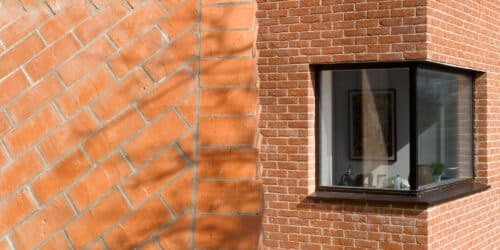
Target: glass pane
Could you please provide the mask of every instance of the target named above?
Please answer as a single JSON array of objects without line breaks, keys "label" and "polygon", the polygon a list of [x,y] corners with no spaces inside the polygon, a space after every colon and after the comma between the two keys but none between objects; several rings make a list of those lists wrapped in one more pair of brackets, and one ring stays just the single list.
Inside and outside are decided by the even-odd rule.
[{"label": "glass pane", "polygon": [[419,68],[417,72],[417,174],[419,188],[431,185],[438,185],[448,181],[472,177],[472,78],[466,75]]},{"label": "glass pane", "polygon": [[327,70],[320,73],[320,106],[321,118],[320,123],[321,135],[321,172],[320,185],[325,186],[335,186],[398,189],[409,189],[409,70],[405,68],[392,69]]}]

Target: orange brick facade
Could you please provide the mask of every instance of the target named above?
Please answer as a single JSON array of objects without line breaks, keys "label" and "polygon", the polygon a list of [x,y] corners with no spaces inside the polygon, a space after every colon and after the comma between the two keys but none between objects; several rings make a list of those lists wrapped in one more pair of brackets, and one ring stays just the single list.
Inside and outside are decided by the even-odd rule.
[{"label": "orange brick facade", "polygon": [[[0,249],[133,249],[257,248],[261,224],[261,183],[257,177],[257,81],[255,53],[255,4],[248,3],[226,6],[219,1],[169,0],[123,1],[119,0],[0,1]],[[238,21],[230,21],[223,17],[236,16]]]},{"label": "orange brick facade", "polygon": [[[494,1],[463,1],[407,0],[403,1],[339,0],[263,1],[221,0],[6,0],[0,2],[0,249],[343,249],[369,248],[392,249],[493,249],[500,244],[500,170],[498,150],[500,91],[498,19],[499,7]],[[314,87],[310,63],[401,61],[427,60],[465,67],[485,72],[475,83],[476,124],[475,139],[477,180],[492,186],[488,191],[432,207],[370,202],[312,202],[306,198],[314,189],[315,164],[314,131]]]}]

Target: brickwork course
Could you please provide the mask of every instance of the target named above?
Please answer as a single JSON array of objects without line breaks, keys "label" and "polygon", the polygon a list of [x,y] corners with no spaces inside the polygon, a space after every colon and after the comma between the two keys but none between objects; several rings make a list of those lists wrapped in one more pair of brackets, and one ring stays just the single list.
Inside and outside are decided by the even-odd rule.
[{"label": "brickwork course", "polygon": [[[0,249],[364,249],[493,249],[500,246],[500,137],[498,110],[500,106],[500,5],[499,1],[419,0],[302,0],[298,1],[224,0],[0,0]],[[492,187],[487,191],[432,207],[374,202],[312,202],[306,198],[314,189],[315,164],[314,131],[314,85],[309,65],[313,63],[403,61],[424,60],[470,68],[485,72],[475,83],[475,135],[477,180]]]},{"label": "brickwork course", "polygon": [[[391,249],[496,249],[500,244],[500,170],[498,144],[500,63],[500,5],[497,1],[423,0],[387,1],[355,0],[305,0],[301,1],[259,1],[257,13],[259,27],[257,44],[258,56],[260,115],[259,125],[262,142],[260,154],[264,192],[263,246],[267,249],[358,249],[368,248]],[[478,70],[484,72],[475,82],[475,166],[477,181],[491,185],[490,190],[432,207],[384,203],[343,201],[314,203],[305,198],[315,188],[314,97],[312,73],[309,65],[315,63],[382,62],[413,61],[412,60],[430,61]]]},{"label": "brickwork course", "polygon": [[[148,0],[144,1],[96,0],[12,1],[1,1],[0,15],[0,249],[133,249],[252,248],[257,247],[261,220],[261,184],[257,177],[256,120],[257,98],[255,52],[255,3],[244,2],[227,6],[216,1],[184,0]],[[223,17],[229,15],[239,16],[235,22]]]}]

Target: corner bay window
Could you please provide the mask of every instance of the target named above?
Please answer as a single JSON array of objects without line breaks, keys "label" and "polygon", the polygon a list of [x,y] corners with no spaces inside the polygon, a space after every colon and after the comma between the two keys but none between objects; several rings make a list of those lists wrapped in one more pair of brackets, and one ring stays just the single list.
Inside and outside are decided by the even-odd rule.
[{"label": "corner bay window", "polygon": [[316,129],[318,174],[317,179],[318,191],[324,191],[402,193],[413,194],[465,180],[472,180],[474,159],[473,134],[473,71],[458,69],[432,63],[410,62],[406,63],[322,65],[315,66],[316,74],[315,88],[317,103]]}]

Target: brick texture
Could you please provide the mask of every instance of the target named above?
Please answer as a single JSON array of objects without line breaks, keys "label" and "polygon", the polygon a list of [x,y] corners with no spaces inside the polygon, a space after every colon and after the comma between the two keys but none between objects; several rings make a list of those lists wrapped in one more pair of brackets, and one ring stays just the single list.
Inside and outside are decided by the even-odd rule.
[{"label": "brick texture", "polygon": [[[498,97],[500,93],[498,18],[500,11],[495,1],[429,0],[249,0],[21,0],[1,2],[0,7],[0,249],[365,249],[493,249],[499,245],[500,170]],[[488,191],[432,207],[368,202],[336,202],[314,203],[304,198],[314,189],[315,164],[313,80],[309,65],[315,63],[428,60],[485,71],[475,82],[475,117],[476,173],[478,181],[491,185]]]},{"label": "brick texture", "polygon": [[[257,91],[255,40],[255,3],[234,1],[215,2],[198,0],[22,0],[0,2],[0,249],[189,249],[206,247],[220,248],[233,247],[258,248],[262,190],[257,171]],[[236,227],[250,222],[251,227],[235,231],[226,239],[222,233],[228,228],[218,216],[228,216]],[[238,17],[237,25],[218,17]],[[244,126],[246,135],[238,136],[239,126]],[[237,192],[248,192],[248,196],[239,197]],[[202,17],[203,10],[215,14]],[[226,196],[220,196],[224,190],[232,191]],[[232,156],[226,158],[220,157],[219,152]],[[199,215],[211,213],[207,220]],[[214,233],[216,241],[207,236]],[[227,139],[223,133],[232,133]],[[239,232],[252,233],[239,236]]]},{"label": "brick texture", "polygon": [[[500,12],[499,6],[493,2],[474,2],[466,3],[462,1],[450,0],[446,1],[429,1],[427,8],[428,18],[428,47],[427,52],[429,60],[438,61],[475,69],[485,72],[475,80],[475,115],[476,175],[478,180],[492,186],[491,190],[487,192],[434,207],[429,210],[429,216],[428,227],[433,232],[429,237],[429,248],[458,248],[469,249],[478,248],[489,249],[496,248],[500,244],[498,220],[500,212],[500,165],[497,161],[500,157],[500,153],[493,149],[500,143],[495,139],[499,132],[493,128],[499,124],[500,120],[497,110],[499,103],[499,91],[496,87],[500,82],[499,60],[500,54],[500,47],[495,45],[500,41],[498,34],[498,18],[496,18]],[[437,235],[449,235],[451,240],[445,240]]]},{"label": "brick texture", "polygon": [[[499,62],[499,49],[498,22],[495,18],[500,12],[498,5],[491,2],[473,2],[454,0],[438,1],[412,0],[402,1],[384,0],[380,1],[362,0],[347,1],[325,0],[257,1],[257,19],[259,27],[257,40],[259,88],[259,134],[261,143],[259,152],[264,190],[263,249],[492,249],[498,247],[499,187],[499,174],[497,144],[498,106]],[[487,72],[475,81],[476,119],[475,123],[476,167],[477,180],[492,186],[488,191],[433,207],[429,207],[383,203],[350,202],[344,201],[316,203],[307,200],[306,195],[314,191],[315,161],[314,128],[314,84],[309,64],[326,63],[406,61],[411,60],[429,60]],[[224,82],[222,75],[218,81]]]}]

